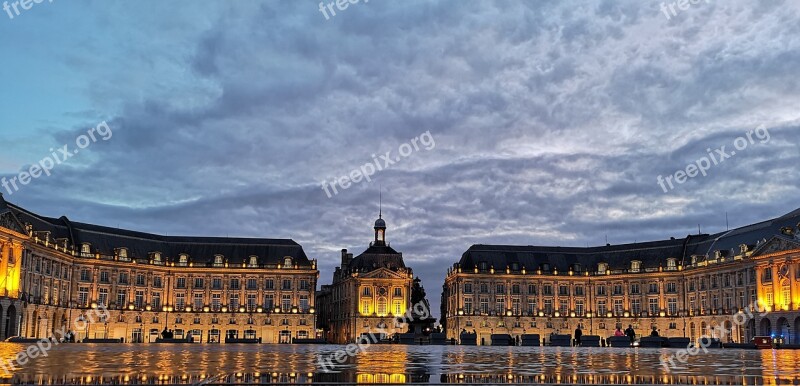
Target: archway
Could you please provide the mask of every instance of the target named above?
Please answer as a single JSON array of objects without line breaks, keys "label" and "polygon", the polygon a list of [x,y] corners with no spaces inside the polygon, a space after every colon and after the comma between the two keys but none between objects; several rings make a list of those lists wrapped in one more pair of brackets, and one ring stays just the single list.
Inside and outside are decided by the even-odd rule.
[{"label": "archway", "polygon": [[759,324],[759,331],[761,336],[770,336],[772,335],[772,331],[771,322],[768,318],[762,318],[762,319]]},{"label": "archway", "polygon": [[799,316],[795,319],[794,324],[793,332],[794,331],[792,338],[792,343],[795,344],[800,344],[800,316]]},{"label": "archway", "polygon": [[5,332],[5,336],[6,338],[18,335],[17,334],[17,313],[15,305],[10,305],[7,311],[5,323],[6,323]]},{"label": "archway", "polygon": [[747,322],[746,327],[746,341],[750,341],[754,337],[757,335],[756,324],[754,319],[751,319]]},{"label": "archway", "polygon": [[790,326],[788,320],[784,317],[780,317],[777,321],[777,323],[775,327],[776,333],[788,342],[791,338],[790,333]]}]

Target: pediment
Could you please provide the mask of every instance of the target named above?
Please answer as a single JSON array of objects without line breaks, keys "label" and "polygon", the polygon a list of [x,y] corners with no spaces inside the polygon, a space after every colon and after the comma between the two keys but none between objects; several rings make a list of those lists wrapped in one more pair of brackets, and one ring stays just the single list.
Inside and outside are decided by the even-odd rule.
[{"label": "pediment", "polygon": [[789,250],[800,249],[800,241],[786,238],[778,236],[775,236],[755,249],[752,255],[753,257],[757,256],[766,255],[778,252]]},{"label": "pediment", "polygon": [[23,225],[11,211],[8,210],[0,214],[0,227],[2,227],[24,235],[27,234]]},{"label": "pediment", "polygon": [[406,275],[384,268],[380,268],[358,276],[361,278],[364,279],[406,279],[407,277]]}]

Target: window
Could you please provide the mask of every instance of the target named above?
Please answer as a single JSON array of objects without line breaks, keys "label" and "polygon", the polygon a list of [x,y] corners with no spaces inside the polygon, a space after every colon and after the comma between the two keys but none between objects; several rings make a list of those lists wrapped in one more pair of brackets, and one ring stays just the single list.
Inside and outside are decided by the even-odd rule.
[{"label": "window", "polygon": [[495,308],[496,313],[500,315],[504,315],[505,313],[506,306],[505,305],[505,299],[504,297],[500,297],[496,299],[496,310]]},{"label": "window", "polygon": [[520,285],[518,284],[513,284],[512,287],[512,294],[517,295],[519,295],[521,291],[520,290]]},{"label": "window", "polygon": [[614,311],[613,309],[614,314],[618,316],[623,314],[624,309],[623,308],[623,304],[622,299],[614,299]]},{"label": "window", "polygon": [[221,290],[222,288],[222,278],[213,278],[212,281],[212,289],[217,290]]},{"label": "window", "polygon": [[[309,296],[307,295],[300,295],[299,302],[300,313],[301,312],[305,313],[309,312],[310,308]],[[384,303],[383,307],[386,308],[386,306]],[[380,307],[380,302],[379,305]],[[385,309],[384,312],[385,314]]]},{"label": "window", "polygon": [[584,294],[584,287],[581,285],[576,285],[574,288],[574,294],[577,296],[583,296]]},{"label": "window", "polygon": [[291,295],[282,295],[282,302],[281,306],[283,312],[290,312],[291,310],[292,301],[291,299]]},{"label": "window", "polygon": [[89,282],[91,281],[91,274],[89,270],[87,269],[82,269],[80,272],[80,281]]},{"label": "window", "polygon": [[667,261],[667,270],[672,271],[677,269],[677,259],[675,258],[668,258]]},{"label": "window", "polygon": [[291,290],[292,288],[292,281],[288,279],[284,279],[283,281],[282,279],[282,290]]},{"label": "window", "polygon": [[159,276],[155,276],[153,279],[153,287],[158,288],[162,288],[162,278]]},{"label": "window", "polygon": [[186,254],[181,254],[179,255],[178,266],[187,266],[188,264],[188,255]]},{"label": "window", "polygon": [[256,256],[250,256],[249,259],[249,267],[258,267],[258,257]]},{"label": "window", "polygon": [[285,257],[284,262],[284,268],[292,268],[292,266],[293,266],[291,257]]},{"label": "window", "polygon": [[576,315],[581,316],[585,315],[584,314],[584,301],[582,300],[576,300],[575,303],[575,309]]},{"label": "window", "polygon": [[488,293],[488,284],[484,282],[480,283],[480,293]]},{"label": "window", "polygon": [[100,282],[103,283],[109,283],[110,281],[109,276],[109,272],[105,271],[101,271],[100,274]]},{"label": "window", "polygon": [[221,255],[215,255],[214,257],[214,261],[213,266],[216,267],[220,267],[224,266],[223,259],[224,261],[224,257]]},{"label": "window", "polygon": [[499,294],[505,294],[505,288],[504,284],[497,284],[496,287],[496,293]]},{"label": "window", "polygon": [[605,296],[606,294],[606,286],[604,285],[597,285],[596,288],[596,295],[601,296]]},{"label": "window", "polygon": [[194,284],[193,288],[196,289],[203,289],[204,287],[204,282],[203,278],[195,278],[194,280]]},{"label": "window", "polygon": [[308,280],[300,280],[300,290],[309,290],[310,288],[310,284]]},{"label": "window", "polygon": [[101,288],[99,289],[98,298],[98,305],[101,306],[107,306],[108,304],[108,296],[109,290],[106,288]]},{"label": "window", "polygon": [[529,284],[528,287],[528,294],[531,295],[537,295],[537,293],[536,286],[533,284]]},{"label": "window", "polygon": [[649,305],[649,309],[648,311],[650,316],[655,316],[659,314],[659,308],[658,299],[656,298],[650,298],[649,300],[648,298]]},{"label": "window", "polygon": [[639,272],[641,268],[641,261],[633,260],[635,261],[631,261],[631,272]]},{"label": "window", "polygon": [[545,284],[543,288],[543,294],[548,296],[552,296],[553,294],[553,289],[552,285],[548,284]]},{"label": "window", "polygon": [[537,308],[537,304],[536,299],[532,298],[531,297],[528,301],[527,312],[531,315],[535,315],[538,309]]},{"label": "window", "polygon": [[[470,283],[465,283],[464,286],[464,292],[465,294],[469,294],[473,293],[472,290],[472,284]],[[395,291],[397,290],[396,288]]]},{"label": "window", "polygon": [[464,299],[464,310],[463,310],[466,315],[471,315],[472,313],[472,308],[473,306],[471,297]]},{"label": "window", "polygon": [[569,287],[566,285],[560,285],[559,288],[559,296],[568,296],[569,294]]},{"label": "window", "polygon": [[274,280],[270,279],[267,279],[265,282],[265,289],[268,290],[273,290],[274,288]]},{"label": "window", "polygon": [[122,284],[127,285],[128,283],[129,278],[128,273],[122,272],[119,275],[119,284]]},{"label": "window", "polygon": [[649,293],[652,294],[658,294],[659,292],[658,284],[656,283],[650,283],[649,286]]},{"label": "window", "polygon": [[240,282],[238,278],[231,278],[230,281],[230,285],[229,289],[233,290],[237,290],[240,289]]},{"label": "window", "polygon": [[135,293],[135,299],[134,303],[136,308],[140,309],[144,308],[144,291],[138,290]]},{"label": "window", "polygon": [[632,312],[634,316],[638,316],[641,314],[642,310],[641,303],[641,299],[637,298],[633,298],[631,301],[631,312]]},{"label": "window", "polygon": [[127,291],[123,289],[118,289],[117,294],[117,306],[121,307],[125,307],[127,302]]},{"label": "window", "polygon": [[569,314],[569,301],[567,300],[560,300],[559,303],[559,311],[563,317]]},{"label": "window", "polygon": [[489,313],[488,298],[483,297],[481,298],[480,299],[480,312],[483,314],[487,314]]},{"label": "window", "polygon": [[666,292],[669,293],[676,293],[677,291],[677,286],[675,282],[669,282],[667,283]]},{"label": "window", "polygon": [[181,289],[185,289],[186,287],[186,278],[182,277],[178,277],[176,281],[176,288]]},{"label": "window", "polygon": [[772,282],[772,272],[771,267],[769,267],[764,269],[763,277],[762,282]]},{"label": "window", "polygon": [[229,310],[232,311],[237,311],[239,308],[239,295],[238,293],[234,293],[229,295]]},{"label": "window", "polygon": [[602,263],[598,263],[598,273],[603,274],[608,270],[608,265],[607,263],[601,262]]},{"label": "window", "polygon": [[[403,295],[403,293],[402,288],[398,287],[395,287],[394,290],[394,297],[402,297]],[[467,293],[472,293],[471,290],[471,283],[470,286],[470,292]]]},{"label": "window", "polygon": [[248,278],[246,284],[246,289],[249,290],[255,290],[258,288],[257,283],[257,279],[253,278]]},{"label": "window", "polygon": [[274,295],[270,294],[264,296],[264,301],[263,305],[264,309],[270,312],[273,310],[274,306]]},{"label": "window", "polygon": [[142,274],[137,274],[136,279],[136,285],[139,286],[144,286],[145,284],[145,276]]},{"label": "window", "polygon": [[128,258],[128,252],[126,248],[120,248],[118,251],[118,256],[120,260],[127,260]]},{"label": "window", "polygon": [[91,254],[91,245],[87,243],[83,243],[81,247],[81,253],[82,257],[92,257]]},{"label": "window", "polygon": [[157,311],[161,309],[161,293],[159,292],[153,292],[151,296],[152,309]]},{"label": "window", "polygon": [[601,315],[606,315],[608,311],[607,307],[607,303],[605,299],[601,299],[599,300],[598,301],[598,308],[597,306],[598,314]]},{"label": "window", "polygon": [[[176,298],[175,307],[176,311],[181,311],[185,310],[185,294],[181,293],[180,294],[176,294]],[[199,310],[194,310],[199,312],[201,310],[197,309]]]},{"label": "window", "polygon": [[162,256],[160,252],[156,252],[152,253],[152,259],[155,264],[161,264],[162,262]]},{"label": "window", "polygon": [[553,313],[553,308],[552,299],[544,299],[544,311],[546,315],[549,315]]},{"label": "window", "polygon": [[372,294],[371,287],[363,287],[362,290],[362,296],[368,297],[373,295]]},{"label": "window", "polygon": [[621,284],[615,284],[613,287],[613,295],[623,295],[623,288]]},{"label": "window", "polygon": [[637,283],[632,283],[630,287],[630,294],[640,294],[640,285]]}]

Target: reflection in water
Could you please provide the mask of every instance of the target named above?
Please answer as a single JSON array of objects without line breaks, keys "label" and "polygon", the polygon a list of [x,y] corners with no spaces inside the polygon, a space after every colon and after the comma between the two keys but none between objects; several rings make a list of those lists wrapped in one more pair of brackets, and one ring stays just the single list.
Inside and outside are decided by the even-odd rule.
[{"label": "reflection in water", "polygon": [[[54,347],[47,356],[34,359],[13,371],[12,383],[123,384],[191,384],[200,382],[317,384],[335,382],[369,384],[432,383],[503,383],[606,384],[800,384],[800,351],[782,350],[715,350],[689,358],[689,362],[667,372],[659,362],[677,351],[668,349],[620,349],[598,348],[434,346],[374,345],[324,372],[319,357],[333,355],[344,346],[330,345],[216,345],[68,344]],[[27,346],[22,344],[0,343],[0,358],[5,365]]]}]

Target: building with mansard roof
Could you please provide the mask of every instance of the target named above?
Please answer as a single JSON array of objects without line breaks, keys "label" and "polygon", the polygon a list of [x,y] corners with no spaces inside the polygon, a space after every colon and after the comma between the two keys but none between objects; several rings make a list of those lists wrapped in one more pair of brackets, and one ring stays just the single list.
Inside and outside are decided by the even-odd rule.
[{"label": "building with mansard roof", "polygon": [[323,330],[328,341],[336,343],[348,343],[360,339],[363,335],[373,333],[387,338],[398,333],[405,333],[408,327],[406,322],[397,323],[397,319],[403,316],[409,307],[411,289],[413,282],[413,271],[404,264],[402,253],[396,251],[386,241],[386,224],[380,214],[374,225],[374,239],[364,252],[355,257],[344,248],[341,252],[341,265],[335,268],[332,284],[323,286],[317,298],[320,312],[318,316],[319,327]]},{"label": "building with mansard roof", "polygon": [[[463,330],[478,333],[478,344],[491,344],[491,334],[507,334],[517,338],[524,334],[538,334],[544,338],[553,333],[571,334],[579,326],[585,334],[611,336],[617,327],[632,325],[637,332],[647,334],[654,328],[666,337],[687,337],[695,341],[711,328],[720,325],[732,332],[724,339],[743,343],[758,335],[779,335],[794,343],[800,343],[800,209],[780,217],[716,234],[689,235],[685,238],[588,248],[570,247],[505,245],[472,245],[448,271],[442,293],[442,309],[448,338],[458,338]],[[742,326],[733,324],[733,315],[759,302],[771,310],[767,316],[751,318]]]},{"label": "building with mansard roof", "polygon": [[[315,338],[314,300],[318,272],[315,260],[309,259],[301,246],[292,240],[280,239],[165,236],[75,222],[66,217],[54,218],[39,215],[5,201],[0,194],[0,278],[4,291],[0,300],[0,338],[17,336],[43,338],[62,328],[73,329],[78,340],[99,338],[122,339],[127,342],[153,342],[164,328],[172,330],[175,338],[193,337],[196,342],[223,342],[236,339],[259,339],[265,343],[289,343],[294,339]],[[76,324],[85,328],[75,328],[74,319],[87,317],[88,311],[103,307],[109,310],[108,320]]]}]

